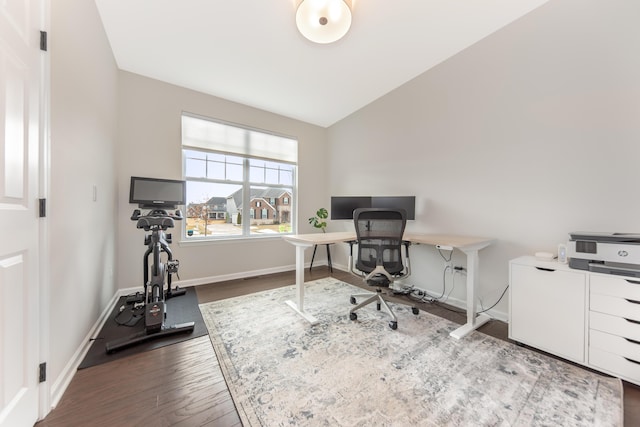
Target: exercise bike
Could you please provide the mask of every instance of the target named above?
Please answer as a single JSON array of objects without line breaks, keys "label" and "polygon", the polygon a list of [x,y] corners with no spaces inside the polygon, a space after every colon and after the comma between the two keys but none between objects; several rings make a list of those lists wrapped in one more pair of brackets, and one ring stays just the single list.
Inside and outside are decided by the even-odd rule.
[{"label": "exercise bike", "polygon": [[[143,215],[140,209],[135,209],[131,217],[131,221],[136,221],[137,229],[143,229],[146,233],[144,243],[147,247],[143,260],[143,268],[144,288],[143,293],[139,293],[126,299],[126,305],[132,305],[131,310],[137,309],[144,312],[145,330],[127,337],[111,341],[106,344],[106,352],[111,353],[144,342],[174,334],[193,332],[195,322],[188,322],[165,326],[166,312],[166,300],[173,297],[184,295],[186,291],[177,287],[171,289],[172,275],[178,273],[179,261],[174,259],[169,246],[171,242],[171,234],[165,233],[167,229],[174,227],[174,220],[182,220],[183,216],[179,210],[171,213],[164,209],[155,208]],[[149,267],[149,257],[153,258],[152,263]],[[167,262],[162,262],[165,257]]]}]

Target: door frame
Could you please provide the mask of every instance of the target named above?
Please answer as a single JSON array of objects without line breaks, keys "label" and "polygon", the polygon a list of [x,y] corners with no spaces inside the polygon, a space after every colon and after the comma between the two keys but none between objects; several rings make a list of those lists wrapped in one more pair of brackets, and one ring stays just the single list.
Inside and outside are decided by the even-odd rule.
[{"label": "door frame", "polygon": [[[39,198],[48,201],[50,177],[50,149],[51,85],[51,56],[47,47],[47,51],[41,51],[40,74],[40,99],[39,154],[38,188]],[[40,262],[39,269],[38,291],[39,299],[39,363],[47,363],[50,359],[50,276],[49,223],[48,214],[40,218],[39,231],[39,258]],[[39,397],[38,420],[42,419],[51,411],[51,388],[49,375],[47,371],[47,379],[39,384]],[[50,16],[51,0],[40,0],[41,4],[41,13],[40,22],[41,30],[50,35]]]}]

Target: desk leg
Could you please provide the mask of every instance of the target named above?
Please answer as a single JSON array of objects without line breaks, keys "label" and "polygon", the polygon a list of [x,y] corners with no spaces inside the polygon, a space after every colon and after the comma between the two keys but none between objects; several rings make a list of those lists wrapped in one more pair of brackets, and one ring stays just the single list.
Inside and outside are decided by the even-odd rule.
[{"label": "desk leg", "polygon": [[306,245],[296,244],[296,302],[287,299],[286,304],[289,306],[306,320],[313,325],[317,324],[319,321],[314,317],[304,311],[304,255],[305,249],[310,246]]},{"label": "desk leg", "polygon": [[479,262],[478,250],[471,250],[467,251],[464,251],[467,257],[467,278],[466,282],[467,288],[467,323],[460,327],[450,333],[451,336],[457,339],[461,339],[472,332],[479,327],[488,322],[491,318],[484,313],[476,314],[476,297],[475,297],[478,275],[477,267]]},{"label": "desk leg", "polygon": [[326,244],[327,258],[328,262],[328,266],[331,273],[333,273],[332,264],[331,254],[330,249],[330,244]]}]

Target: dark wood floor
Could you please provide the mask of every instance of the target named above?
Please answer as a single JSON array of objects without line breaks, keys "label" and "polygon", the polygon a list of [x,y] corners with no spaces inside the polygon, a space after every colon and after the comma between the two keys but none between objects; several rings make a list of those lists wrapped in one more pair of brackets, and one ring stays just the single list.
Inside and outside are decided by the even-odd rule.
[{"label": "dark wood floor", "polygon": [[[37,427],[104,426],[206,426],[235,427],[241,424],[208,337],[205,336],[78,371],[74,377],[57,407],[43,420],[37,423]],[[294,272],[288,272],[196,287],[199,302],[203,303],[289,285],[295,282]],[[635,385],[624,383],[624,406],[625,426],[640,426],[640,388]],[[420,303],[419,308],[460,324],[466,322],[466,315],[458,309],[440,305]],[[481,327],[479,331],[507,341],[508,329],[506,323],[494,320]],[[305,272],[305,280],[312,280],[330,275],[326,267],[316,267],[311,273]],[[359,281],[347,273],[335,270],[332,276],[359,286]]]}]

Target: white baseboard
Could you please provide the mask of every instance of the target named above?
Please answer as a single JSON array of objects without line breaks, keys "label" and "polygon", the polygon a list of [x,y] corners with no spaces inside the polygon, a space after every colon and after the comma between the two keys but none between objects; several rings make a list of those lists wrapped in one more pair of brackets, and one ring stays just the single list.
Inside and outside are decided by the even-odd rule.
[{"label": "white baseboard", "polygon": [[295,265],[284,266],[264,269],[259,270],[245,271],[237,273],[192,279],[176,281],[172,282],[172,285],[175,284],[181,287],[188,287],[233,280],[272,274],[295,270]]},{"label": "white baseboard", "polygon": [[93,342],[92,340],[101,329],[122,294],[120,290],[117,290],[101,314],[82,341],[81,346],[77,349],[56,380],[52,383],[50,399],[51,409],[56,407],[77,371],[78,367],[88,352]]},{"label": "white baseboard", "polygon": [[[467,304],[466,300],[463,300],[456,298],[449,297],[446,301],[442,301],[448,305],[455,307],[464,311],[467,309],[466,304]],[[485,312],[483,312],[493,319],[501,321],[508,323],[508,316],[505,312],[497,311],[492,309]],[[427,291],[431,294],[435,293],[432,291]],[[426,291],[424,289],[416,288],[421,290]]]}]

